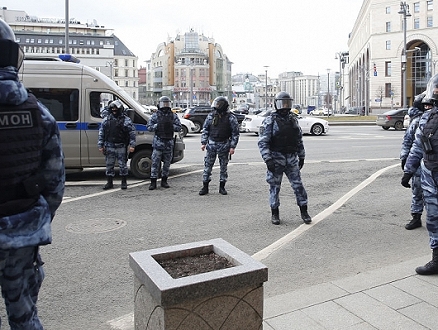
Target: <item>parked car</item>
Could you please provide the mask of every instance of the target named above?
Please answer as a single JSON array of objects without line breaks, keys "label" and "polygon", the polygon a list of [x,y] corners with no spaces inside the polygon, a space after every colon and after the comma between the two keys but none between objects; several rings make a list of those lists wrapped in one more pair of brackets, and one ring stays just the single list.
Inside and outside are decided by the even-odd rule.
[{"label": "parked car", "polygon": [[[313,117],[297,115],[298,122],[302,130],[303,134],[321,135],[327,133],[329,129],[328,121],[320,118],[313,118]],[[258,135],[263,122],[266,117],[269,116],[272,110],[268,110],[256,115],[247,115],[241,125],[242,131],[247,132],[252,132]]]},{"label": "parked car", "polygon": [[[207,116],[212,110],[213,109],[209,106],[198,106],[187,109],[185,112],[183,118],[190,120],[194,123],[195,127],[195,133],[201,132],[204,122]],[[245,118],[245,114],[234,113],[236,112],[231,111],[236,117],[240,126],[242,122]]]},{"label": "parked car", "polygon": [[361,115],[360,114],[360,108],[358,107],[352,107],[348,108],[345,112],[345,114]]},{"label": "parked car", "polygon": [[408,128],[410,124],[410,117],[407,113],[404,117],[403,124],[404,128]]},{"label": "parked car", "polygon": [[194,133],[196,129],[196,127],[194,123],[190,120],[186,119],[180,117],[181,127],[180,136],[183,137],[187,136],[188,133]]},{"label": "parked car", "polygon": [[402,130],[404,127],[403,121],[405,116],[408,112],[408,108],[404,108],[400,109],[396,109],[390,110],[382,114],[377,115],[376,125],[382,126],[383,129],[387,130],[391,127],[392,127],[396,130]]},{"label": "parked car", "polygon": [[333,115],[333,112],[331,108],[330,110],[326,108],[321,108],[319,109],[311,110],[310,115],[315,116],[329,116]]}]

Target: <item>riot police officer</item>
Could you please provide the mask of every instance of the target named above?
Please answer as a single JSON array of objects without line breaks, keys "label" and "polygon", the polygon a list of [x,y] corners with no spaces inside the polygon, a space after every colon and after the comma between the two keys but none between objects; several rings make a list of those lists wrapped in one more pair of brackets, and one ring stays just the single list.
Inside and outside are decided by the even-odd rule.
[{"label": "riot police officer", "polygon": [[295,114],[291,113],[292,103],[293,100],[287,92],[282,91],[276,94],[274,104],[276,110],[264,120],[262,129],[260,133],[258,144],[261,155],[267,167],[267,173],[266,180],[269,185],[271,213],[271,220],[273,224],[278,225],[280,224],[279,210],[280,202],[279,196],[283,174],[284,173],[287,177],[296,196],[296,201],[299,206],[302,220],[307,224],[311,223],[311,218],[308,213],[308,201],[307,194],[302,182],[300,172],[304,164],[305,152],[302,136],[302,132]]},{"label": "riot police officer", "polygon": [[423,189],[423,197],[427,214],[426,221],[427,228],[429,235],[429,245],[432,250],[432,260],[425,265],[415,268],[416,272],[421,275],[425,275],[438,274],[438,132],[438,74],[429,79],[425,97],[433,102],[433,106],[431,110],[424,113],[420,119],[418,127],[415,133],[415,139],[405,163],[404,170],[404,174],[401,180],[401,184],[405,187],[410,188],[409,182],[416,172],[419,167],[421,167],[421,186]]},{"label": "riot police officer", "polygon": [[168,178],[170,166],[173,155],[174,143],[175,145],[174,133],[181,131],[181,125],[179,117],[171,111],[171,102],[170,98],[166,96],[162,96],[159,100],[158,109],[152,116],[148,124],[148,130],[154,132],[152,160],[151,179],[149,190],[153,190],[156,189],[156,185],[160,163],[163,162],[161,183],[161,187],[169,189]]},{"label": "riot police officer", "polygon": [[213,111],[209,113],[204,123],[201,138],[201,150],[206,151],[206,155],[204,159],[203,186],[198,195],[206,195],[209,191],[209,183],[211,180],[212,169],[217,157],[220,165],[219,193],[223,195],[228,195],[225,189],[225,185],[228,178],[227,168],[230,156],[234,154],[240,136],[238,120],[229,110],[229,105],[228,101],[225,97],[221,96],[214,99],[212,105]]},{"label": "riot police officer", "polygon": [[14,31],[0,18],[0,196],[0,220],[1,224],[0,237],[0,284],[7,312],[10,329],[43,329],[37,313],[36,303],[41,285],[44,278],[43,264],[39,251],[39,245],[51,244],[51,223],[55,216],[55,212],[61,203],[64,191],[64,163],[60,137],[56,121],[46,108],[19,81],[18,72],[23,60],[23,53],[15,39]]},{"label": "riot police officer", "polygon": [[103,188],[104,190],[113,188],[113,179],[115,175],[114,168],[117,160],[119,167],[119,173],[122,179],[121,182],[121,189],[127,189],[127,178],[128,174],[127,161],[127,152],[134,152],[136,143],[136,134],[135,127],[129,117],[124,114],[124,108],[122,102],[117,99],[109,104],[109,113],[103,120],[99,130],[98,143],[99,151],[105,155],[106,165],[106,170],[107,182]]},{"label": "riot police officer", "polygon": [[[400,154],[401,166],[403,171],[403,169],[415,138],[415,132],[418,127],[420,119],[424,112],[428,110],[432,107],[430,100],[425,97],[425,92],[418,95],[414,98],[413,106],[407,111],[410,118],[410,123],[405,133]],[[404,226],[408,231],[422,226],[421,218],[423,211],[424,205],[422,188],[421,187],[421,168],[419,167],[412,178],[412,188],[411,211],[412,219]]]}]

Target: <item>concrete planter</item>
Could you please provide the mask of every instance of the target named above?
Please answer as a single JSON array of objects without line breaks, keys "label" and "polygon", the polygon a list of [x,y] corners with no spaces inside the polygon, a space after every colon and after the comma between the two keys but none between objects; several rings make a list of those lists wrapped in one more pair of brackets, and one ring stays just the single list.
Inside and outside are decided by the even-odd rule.
[{"label": "concrete planter", "polygon": [[[206,330],[219,329],[223,330],[262,329],[263,315],[263,284],[268,278],[268,268],[222,239],[204,241],[130,253],[130,265],[134,272],[135,278],[135,308],[134,312],[135,330]],[[170,276],[167,272],[157,261],[206,254],[211,252],[226,258],[232,263],[233,267],[223,269],[175,279]]]}]

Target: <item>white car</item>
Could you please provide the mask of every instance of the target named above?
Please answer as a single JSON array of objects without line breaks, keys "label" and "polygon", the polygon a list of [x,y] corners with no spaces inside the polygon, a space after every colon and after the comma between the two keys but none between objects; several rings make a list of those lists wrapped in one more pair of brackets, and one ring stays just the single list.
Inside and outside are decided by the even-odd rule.
[{"label": "white car", "polygon": [[404,128],[408,128],[410,124],[410,117],[407,113],[404,117],[404,119],[403,124]]},{"label": "white car", "polygon": [[[329,129],[328,121],[323,119],[306,116],[306,117],[297,114],[298,122],[302,130],[303,134],[321,135],[327,133]],[[271,110],[267,110],[257,115],[246,115],[241,125],[241,130],[245,132],[252,132],[258,135],[263,122],[266,117],[270,114]]]},{"label": "white car", "polygon": [[181,137],[185,137],[188,133],[193,133],[196,131],[196,127],[192,120],[185,119],[180,116],[179,118],[181,123],[181,128],[180,135]]}]

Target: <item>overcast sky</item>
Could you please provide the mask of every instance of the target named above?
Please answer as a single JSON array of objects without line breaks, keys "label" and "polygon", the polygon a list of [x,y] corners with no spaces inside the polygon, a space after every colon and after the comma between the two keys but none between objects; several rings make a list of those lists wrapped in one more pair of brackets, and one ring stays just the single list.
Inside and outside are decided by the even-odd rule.
[{"label": "overcast sky", "polygon": [[[328,69],[339,72],[339,61],[335,59],[335,53],[347,50],[348,35],[352,30],[363,0],[311,0],[307,1],[297,0],[221,0],[217,1],[205,0],[186,0],[182,1],[168,0],[92,0],[69,0],[69,16],[84,23],[96,20],[98,24],[113,29],[115,34],[139,59],[139,63],[149,59],[159,44],[191,29],[212,38],[223,47],[224,52],[233,63],[232,74],[248,72],[257,75],[265,72],[264,66],[268,66],[268,76],[275,77],[281,72],[290,71],[300,71],[304,74],[326,74]],[[28,15],[43,18],[64,18],[66,0],[0,0],[0,6],[13,10],[25,10]]]}]

